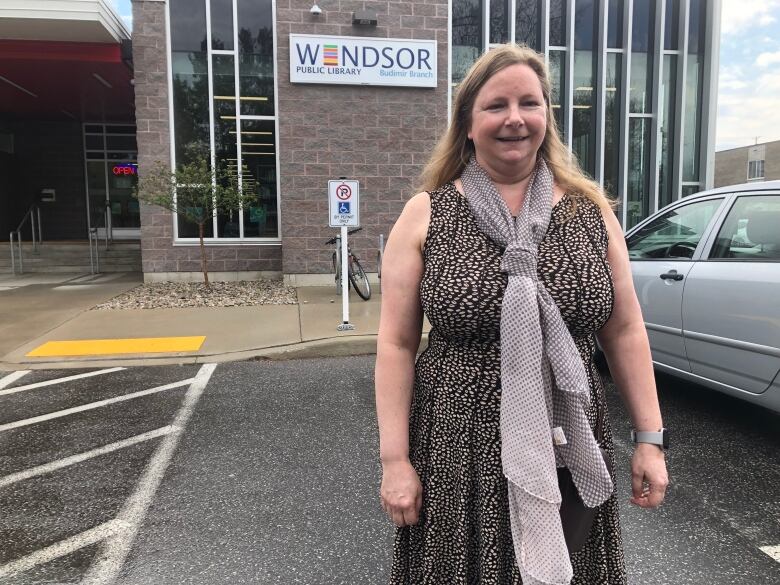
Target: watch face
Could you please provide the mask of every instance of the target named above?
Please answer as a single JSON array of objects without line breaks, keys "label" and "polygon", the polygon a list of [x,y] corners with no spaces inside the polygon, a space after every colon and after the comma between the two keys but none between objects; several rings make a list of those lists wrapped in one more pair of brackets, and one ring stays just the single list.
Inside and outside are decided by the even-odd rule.
[{"label": "watch face", "polygon": [[662,440],[664,450],[669,448],[669,437],[667,429],[663,428],[665,429],[662,429]]}]

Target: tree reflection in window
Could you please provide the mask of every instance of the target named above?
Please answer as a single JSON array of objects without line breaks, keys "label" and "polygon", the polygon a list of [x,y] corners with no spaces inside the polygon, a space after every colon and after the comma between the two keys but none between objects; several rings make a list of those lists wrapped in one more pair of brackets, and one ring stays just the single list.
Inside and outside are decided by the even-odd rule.
[{"label": "tree reflection in window", "polygon": [[541,44],[540,33],[541,35],[540,10],[541,0],[516,0],[515,31],[516,44],[524,44],[532,48],[537,51],[541,51]]},{"label": "tree reflection in window", "polygon": [[483,51],[482,9],[480,0],[454,0],[452,6],[452,81],[454,85],[462,81],[469,69]]},{"label": "tree reflection in window", "polygon": [[274,72],[272,4],[270,0],[251,1],[241,1],[238,6],[239,28],[238,35],[239,79],[242,115],[274,116]]}]

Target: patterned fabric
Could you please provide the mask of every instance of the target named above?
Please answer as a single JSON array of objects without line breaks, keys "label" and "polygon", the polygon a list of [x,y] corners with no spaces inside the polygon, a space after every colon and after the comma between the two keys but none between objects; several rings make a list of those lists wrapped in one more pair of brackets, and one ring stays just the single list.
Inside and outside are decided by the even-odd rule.
[{"label": "patterned fabric", "polygon": [[[589,401],[589,389],[583,363],[554,303],[537,276],[537,249],[548,228],[553,195],[553,176],[540,156],[531,179],[518,217],[514,218],[489,176],[472,157],[461,177],[467,201],[482,232],[505,249],[500,269],[508,274],[508,284],[504,294],[500,324],[502,401],[501,414],[502,466],[508,481],[510,516],[515,552],[523,582],[529,585],[568,585],[573,575],[559,515],[561,496],[557,483],[556,453],[569,469],[583,501],[590,507],[603,503],[612,493],[612,481],[588,422],[586,411]],[[553,428],[558,432],[554,446]]]},{"label": "patterned fabric", "polygon": [[[500,329],[502,301],[508,278],[500,269],[503,248],[481,232],[463,195],[450,183],[430,193],[431,209],[430,225],[423,251],[425,268],[420,290],[423,309],[432,326],[427,349],[418,357],[410,420],[410,458],[423,484],[423,502],[419,524],[396,530],[391,585],[522,585],[513,547],[506,479],[502,471],[500,427],[501,384]],[[578,350],[588,376],[591,398],[587,413],[591,428],[604,415],[603,445],[612,460],[613,446],[601,379],[592,358],[596,347],[593,333],[602,327],[610,316],[614,296],[609,266],[606,260],[607,234],[599,208],[587,201],[576,200],[567,195],[553,208],[547,232],[538,249],[537,274],[558,308]],[[589,538],[582,549],[570,556],[574,574],[571,585],[626,585],[617,500],[614,495],[599,508]]]}]

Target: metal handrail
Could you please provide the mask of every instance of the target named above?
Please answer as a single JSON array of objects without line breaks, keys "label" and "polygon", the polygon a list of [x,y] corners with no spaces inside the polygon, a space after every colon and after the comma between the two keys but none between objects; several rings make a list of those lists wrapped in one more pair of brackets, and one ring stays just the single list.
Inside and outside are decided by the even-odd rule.
[{"label": "metal handrail", "polygon": [[[99,242],[97,234],[97,227],[93,227],[88,230],[89,241],[90,261],[91,273],[94,274],[99,273]],[[94,252],[93,249],[93,244],[94,246]]]},{"label": "metal handrail", "polygon": [[92,274],[100,273],[99,260],[99,243],[98,230],[101,226],[101,222],[104,229],[104,234],[105,250],[109,251],[109,241],[113,244],[113,238],[110,213],[110,206],[106,204],[101,220],[97,225],[90,227],[89,232],[90,264]]},{"label": "metal handrail", "polygon": [[[17,248],[19,264],[19,274],[23,274],[23,253],[22,246],[21,231],[28,219],[30,220],[33,248],[33,253],[37,253],[39,245],[42,245],[42,225],[40,208],[37,201],[30,205],[16,229],[10,232],[9,236],[11,259],[12,272],[16,275],[16,260],[14,246],[15,242]],[[36,230],[36,219],[37,221],[37,233]]]}]

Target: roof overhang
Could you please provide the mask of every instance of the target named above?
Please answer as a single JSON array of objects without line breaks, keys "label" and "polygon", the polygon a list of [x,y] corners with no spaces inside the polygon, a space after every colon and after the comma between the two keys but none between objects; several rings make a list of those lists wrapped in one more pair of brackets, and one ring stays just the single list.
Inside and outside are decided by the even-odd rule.
[{"label": "roof overhang", "polygon": [[80,43],[56,41],[32,41],[0,40],[0,118],[24,119],[129,122],[134,121],[134,91],[132,85],[133,71],[122,57],[122,46],[117,43]]},{"label": "roof overhang", "polygon": [[0,39],[39,41],[59,41],[89,43],[119,43],[130,38],[130,32],[124,24],[119,16],[105,0],[3,0],[0,6]]}]

